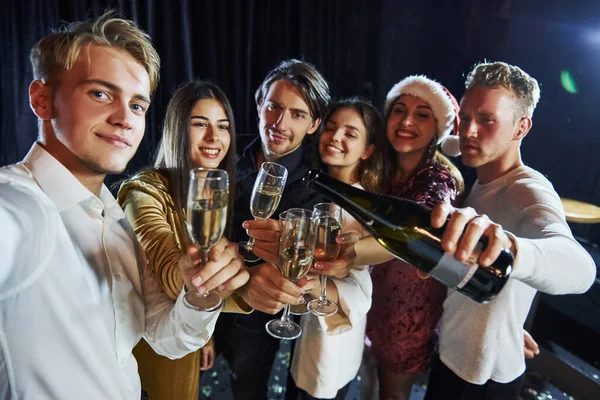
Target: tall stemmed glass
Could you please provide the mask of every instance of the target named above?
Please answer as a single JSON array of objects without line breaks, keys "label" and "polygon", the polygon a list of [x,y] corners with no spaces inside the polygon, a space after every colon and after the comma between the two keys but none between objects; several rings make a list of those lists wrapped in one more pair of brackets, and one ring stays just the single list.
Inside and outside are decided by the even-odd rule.
[{"label": "tall stemmed glass", "polygon": [[[208,253],[211,247],[221,239],[226,225],[229,188],[228,173],[219,169],[197,168],[190,171],[187,207],[187,230],[194,243],[199,246],[203,265],[208,261]],[[215,291],[210,291],[200,294],[194,290],[190,290],[185,294],[187,302],[199,310],[212,311],[218,308],[222,302],[221,296]]]},{"label": "tall stemmed glass", "polygon": [[[308,303],[315,298],[308,292],[303,295],[304,303],[295,305],[290,305],[290,314],[297,315],[303,315],[309,313],[308,307]],[[282,231],[284,227],[285,221],[286,221],[287,211],[284,211],[279,214],[279,221],[280,231]],[[308,211],[310,210],[305,210]]]},{"label": "tall stemmed glass", "polygon": [[[283,276],[295,283],[307,274],[311,266],[314,246],[315,234],[315,226],[312,216],[313,213],[304,209],[288,209],[281,233],[278,267]],[[283,314],[281,318],[269,321],[266,325],[267,332],[272,336],[279,339],[294,339],[300,336],[302,332],[301,327],[297,324],[289,319],[290,306],[286,304]]]},{"label": "tall stemmed glass", "polygon": [[[270,162],[264,162],[261,166],[255,181],[251,198],[250,209],[253,218],[257,220],[266,220],[274,213],[278,206],[286,183],[288,172],[286,168],[276,163]],[[251,237],[247,242],[238,242],[240,253],[246,261],[250,262],[260,260],[253,252],[254,238]]]},{"label": "tall stemmed glass", "polygon": [[[338,205],[331,203],[317,203],[313,209],[313,217],[316,223],[316,237],[314,253],[313,257],[315,261],[331,261],[336,259],[340,250],[340,245],[336,242],[336,238],[341,231],[342,219],[341,209]],[[335,314],[338,309],[337,305],[326,297],[327,275],[320,274],[321,293],[320,297],[308,303],[308,308],[311,313],[318,316],[329,316]]]}]

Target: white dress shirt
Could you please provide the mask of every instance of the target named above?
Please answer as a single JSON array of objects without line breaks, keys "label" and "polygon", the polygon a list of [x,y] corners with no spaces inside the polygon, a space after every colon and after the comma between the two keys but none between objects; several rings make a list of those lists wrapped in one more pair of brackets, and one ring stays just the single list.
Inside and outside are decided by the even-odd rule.
[{"label": "white dress shirt", "polygon": [[69,171],[38,144],[34,144],[23,162],[0,169],[0,399],[115,400],[140,398],[141,391],[136,362],[131,351],[142,335],[157,353],[173,358],[181,357],[202,347],[212,334],[219,312],[199,312],[189,307],[181,294],[175,303],[169,299],[146,262],[138,242],[121,209],[107,188],[103,186],[99,199],[86,189]]},{"label": "white dress shirt", "polygon": [[[291,365],[291,373],[296,385],[314,397],[327,399],[335,397],[338,391],[353,379],[357,374],[362,361],[366,323],[366,316],[371,306],[372,284],[368,266],[355,266],[345,279],[330,278],[338,290],[340,312],[328,317],[318,317],[309,313],[301,317],[302,335],[296,341],[293,359]],[[344,233],[353,230],[359,232],[361,237],[367,236],[368,232],[349,214],[343,209],[342,214],[342,225]],[[364,189],[359,183],[352,186]]]}]

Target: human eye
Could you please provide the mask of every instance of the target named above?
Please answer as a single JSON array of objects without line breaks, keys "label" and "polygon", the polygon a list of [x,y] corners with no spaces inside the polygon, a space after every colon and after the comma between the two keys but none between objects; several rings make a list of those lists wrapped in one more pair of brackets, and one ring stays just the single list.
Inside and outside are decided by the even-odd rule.
[{"label": "human eye", "polygon": [[105,91],[99,90],[97,90],[93,89],[95,90],[90,90],[88,93],[93,97],[97,99],[104,100],[109,100],[109,95]]},{"label": "human eye", "polygon": [[131,108],[134,112],[142,114],[146,113],[148,106],[143,104],[135,103],[131,105]]}]

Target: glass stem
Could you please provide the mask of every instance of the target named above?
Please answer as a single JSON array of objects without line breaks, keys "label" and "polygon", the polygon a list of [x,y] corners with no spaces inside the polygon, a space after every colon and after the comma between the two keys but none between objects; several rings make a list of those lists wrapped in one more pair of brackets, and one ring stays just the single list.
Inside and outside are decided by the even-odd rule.
[{"label": "glass stem", "polygon": [[[202,266],[204,266],[208,261],[208,254],[210,249],[208,248],[200,248],[201,259],[202,261]],[[209,293],[209,291],[206,291],[200,296],[204,297],[208,297]]]},{"label": "glass stem", "polygon": [[251,250],[253,249],[254,241],[255,241],[254,237],[250,237],[248,241],[244,247],[249,250]]},{"label": "glass stem", "polygon": [[325,275],[321,274],[320,276],[321,292],[319,300],[323,302],[323,301],[327,301],[326,294],[327,279],[327,275]]},{"label": "glass stem", "polygon": [[289,321],[290,309],[290,305],[288,304],[286,304],[284,308],[284,311],[281,317],[281,319],[282,323],[289,324],[290,320]]}]

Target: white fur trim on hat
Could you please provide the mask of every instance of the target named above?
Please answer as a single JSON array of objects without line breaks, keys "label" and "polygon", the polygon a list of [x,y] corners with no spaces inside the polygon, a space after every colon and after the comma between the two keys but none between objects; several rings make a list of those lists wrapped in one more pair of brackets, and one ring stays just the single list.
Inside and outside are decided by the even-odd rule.
[{"label": "white fur trim on hat", "polygon": [[392,87],[388,93],[384,105],[384,113],[388,115],[394,102],[402,95],[409,95],[420,98],[429,104],[437,121],[438,143],[441,143],[452,132],[454,122],[456,115],[453,103],[441,84],[422,75],[414,75],[405,78]]},{"label": "white fur trim on hat", "polygon": [[441,144],[441,148],[444,153],[452,157],[456,157],[461,155],[460,145],[460,141],[458,135],[448,135]]}]

